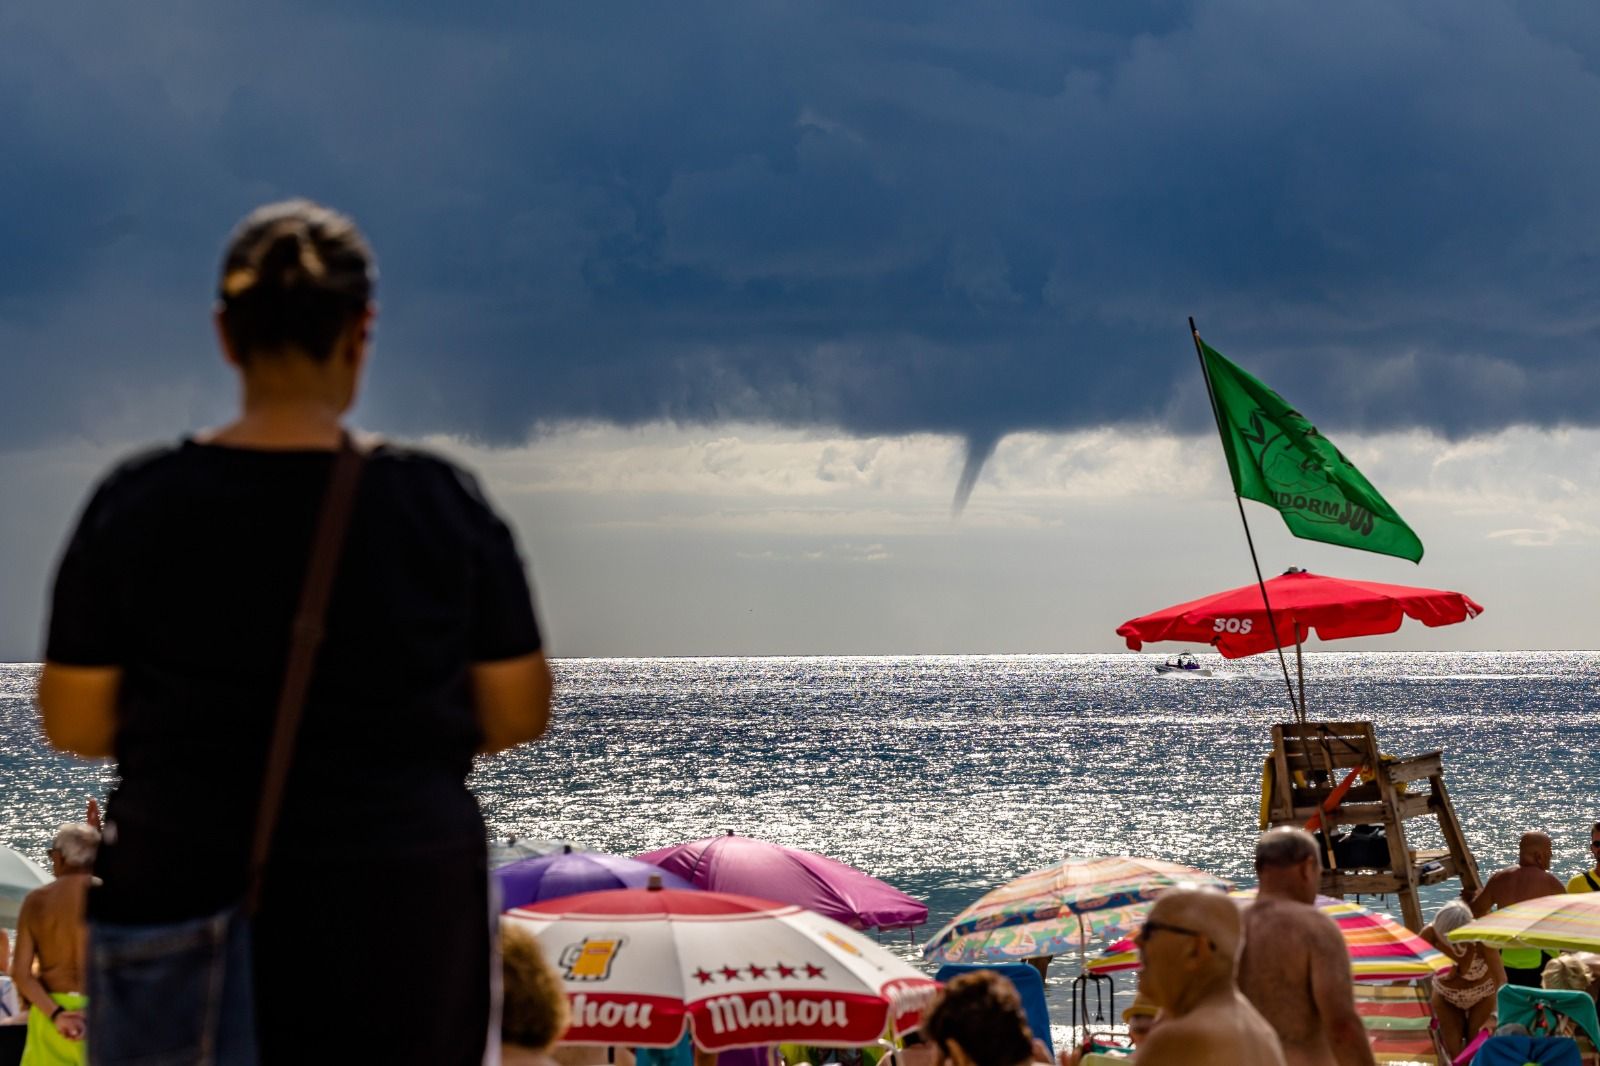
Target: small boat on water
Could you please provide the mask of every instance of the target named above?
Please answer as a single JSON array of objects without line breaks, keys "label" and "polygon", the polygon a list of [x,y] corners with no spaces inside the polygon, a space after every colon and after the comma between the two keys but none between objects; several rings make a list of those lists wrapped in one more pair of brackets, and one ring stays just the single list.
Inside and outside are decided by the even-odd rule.
[{"label": "small boat on water", "polygon": [[1212,671],[1210,667],[1202,666],[1193,654],[1188,652],[1183,652],[1161,664],[1155,665],[1154,670],[1161,675],[1181,675],[1199,677],[1212,677]]}]

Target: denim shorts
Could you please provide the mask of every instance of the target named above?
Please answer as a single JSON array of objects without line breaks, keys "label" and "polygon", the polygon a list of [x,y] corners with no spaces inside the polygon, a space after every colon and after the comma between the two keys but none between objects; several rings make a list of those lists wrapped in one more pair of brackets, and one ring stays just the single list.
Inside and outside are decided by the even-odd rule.
[{"label": "denim shorts", "polygon": [[207,918],[153,925],[122,925],[90,922],[88,1035],[96,1066],[257,1066],[250,924],[239,908],[233,908]]}]

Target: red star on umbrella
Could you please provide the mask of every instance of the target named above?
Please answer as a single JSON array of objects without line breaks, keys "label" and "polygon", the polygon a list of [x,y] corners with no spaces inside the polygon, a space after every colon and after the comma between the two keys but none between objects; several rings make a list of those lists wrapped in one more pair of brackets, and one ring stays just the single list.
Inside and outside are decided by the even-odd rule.
[{"label": "red star on umbrella", "polygon": [[775,965],[779,978],[790,978],[795,976],[797,971],[794,968],[780,962]]},{"label": "red star on umbrella", "polygon": [[738,979],[741,972],[738,968],[724,966],[720,972],[725,980],[730,981]]},{"label": "red star on umbrella", "polygon": [[703,969],[697,969],[693,975],[701,984],[706,984],[711,982],[714,978],[713,974]]},{"label": "red star on umbrella", "polygon": [[754,979],[765,978],[767,969],[751,963],[747,968],[750,978]]},{"label": "red star on umbrella", "polygon": [[822,978],[825,974],[824,968],[812,964],[805,964],[806,976],[812,978]]}]

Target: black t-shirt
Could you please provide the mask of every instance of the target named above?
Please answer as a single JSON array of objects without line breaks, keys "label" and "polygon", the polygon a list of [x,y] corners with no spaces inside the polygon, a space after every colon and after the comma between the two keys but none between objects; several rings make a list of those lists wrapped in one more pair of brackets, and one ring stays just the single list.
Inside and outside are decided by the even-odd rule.
[{"label": "black t-shirt", "polygon": [[[243,449],[186,441],[125,460],[102,481],[85,508],[57,572],[46,655],[52,663],[122,668],[115,749],[121,780],[107,807],[109,831],[95,868],[103,883],[91,895],[92,914],[119,923],[169,921],[211,913],[235,901],[242,889],[272,718],[287,658],[289,634],[334,453]],[[323,859],[451,851],[482,843],[482,818],[464,782],[480,737],[470,696],[469,665],[527,654],[541,647],[527,582],[511,532],[492,510],[470,475],[425,452],[384,445],[374,450],[362,474],[285,795],[268,878],[314,876]]]}]

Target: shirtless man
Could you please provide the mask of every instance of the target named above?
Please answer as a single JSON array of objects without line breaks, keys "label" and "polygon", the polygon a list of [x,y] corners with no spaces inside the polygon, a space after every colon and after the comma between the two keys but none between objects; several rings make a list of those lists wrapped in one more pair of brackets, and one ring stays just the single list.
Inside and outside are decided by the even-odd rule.
[{"label": "shirtless man", "polygon": [[[86,895],[100,832],[84,823],[66,823],[59,827],[50,852],[55,880],[27,894],[18,917],[16,951],[12,975],[19,992],[29,1000],[28,1047],[24,1059],[57,1062],[84,1062],[85,1005],[87,928],[85,914]],[[44,1051],[33,1048],[36,1043],[46,1046]]]},{"label": "shirtless man", "polygon": [[1278,1033],[1288,1066],[1374,1066],[1375,1061],[1363,1023],[1354,1006],[1351,966],[1347,946],[1334,921],[1314,906],[1320,882],[1321,858],[1315,838],[1302,830],[1282,828],[1261,835],[1254,860],[1259,883],[1257,899],[1243,912],[1244,947],[1239,966],[1241,990]]},{"label": "shirtless man", "polygon": [[1135,1066],[1285,1066],[1285,1059],[1273,1030],[1240,992],[1233,973],[1241,933],[1238,907],[1222,894],[1199,891],[1174,891],[1159,898],[1137,937],[1143,968],[1139,991],[1161,1008],[1160,1023],[1150,1030],[1134,1055]]},{"label": "shirtless man", "polygon": [[[1567,887],[1549,872],[1552,854],[1551,839],[1544,832],[1527,832],[1519,838],[1518,865],[1495,872],[1470,902],[1474,917],[1482,917],[1494,909],[1545,896],[1565,893]],[[1509,984],[1538,988],[1541,983],[1541,973],[1545,960],[1544,954],[1536,949],[1510,949],[1501,952]]]}]

